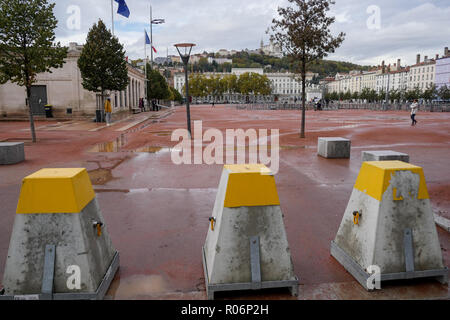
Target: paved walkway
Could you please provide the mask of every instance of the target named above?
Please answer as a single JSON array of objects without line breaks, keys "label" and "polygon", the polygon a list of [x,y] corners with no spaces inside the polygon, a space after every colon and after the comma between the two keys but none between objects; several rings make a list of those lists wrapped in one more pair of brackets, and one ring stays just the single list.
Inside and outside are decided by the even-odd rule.
[{"label": "paved walkway", "polygon": [[[111,299],[206,299],[201,256],[201,248],[204,243],[222,169],[222,165],[173,165],[169,149],[178,143],[170,140],[172,131],[186,126],[186,110],[182,107],[169,111],[162,110],[158,115],[149,113],[135,115],[129,119],[97,131],[90,131],[91,123],[68,123],[59,127],[48,127],[39,122],[37,126],[38,144],[29,142],[28,122],[0,122],[0,140],[25,141],[26,161],[17,165],[0,167],[0,278],[1,280],[22,178],[44,167],[84,167],[88,170],[114,245],[121,253],[121,267],[107,295]],[[450,177],[448,169],[450,154],[450,113],[419,113],[417,127],[411,127],[407,112],[381,112],[346,110],[307,113],[307,139],[299,139],[300,113],[295,111],[247,111],[228,107],[193,106],[192,120],[203,120],[203,129],[216,128],[223,132],[227,129],[280,129],[280,168],[276,179],[295,271],[300,279],[300,299],[449,299],[449,287],[430,279],[382,284],[383,290],[371,293],[366,292],[330,255],[330,242],[335,236],[361,164],[361,150],[391,149],[409,154],[412,163],[423,167],[434,211],[449,219],[450,208]],[[352,139],[352,154],[350,160],[328,160],[317,157],[317,140],[318,136],[340,136]],[[218,296],[227,299],[293,299],[286,290],[229,294]],[[450,267],[450,234],[438,226],[438,232],[445,264]]]}]

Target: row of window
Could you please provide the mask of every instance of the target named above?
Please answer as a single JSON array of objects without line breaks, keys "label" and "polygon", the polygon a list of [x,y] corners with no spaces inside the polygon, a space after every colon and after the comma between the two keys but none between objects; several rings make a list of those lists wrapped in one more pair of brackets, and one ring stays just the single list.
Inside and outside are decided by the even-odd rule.
[{"label": "row of window", "polygon": [[413,74],[429,72],[433,72],[434,71],[434,67],[432,66],[430,67],[426,67],[416,68],[412,70],[413,72]]}]

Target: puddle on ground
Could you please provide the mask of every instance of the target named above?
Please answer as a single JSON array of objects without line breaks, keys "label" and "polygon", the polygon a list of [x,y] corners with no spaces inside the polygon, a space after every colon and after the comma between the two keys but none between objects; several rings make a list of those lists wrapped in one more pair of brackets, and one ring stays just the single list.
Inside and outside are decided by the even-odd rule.
[{"label": "puddle on ground", "polygon": [[166,282],[161,275],[135,275],[130,277],[125,278],[113,283],[111,287],[110,292],[114,299],[123,299],[127,300],[130,299],[134,299],[140,296],[146,296],[159,295],[168,291],[168,287]]},{"label": "puddle on ground", "polygon": [[91,181],[93,185],[103,185],[113,179],[112,172],[111,174],[111,169],[100,168],[88,172]]},{"label": "puddle on ground", "polygon": [[[181,150],[173,148],[162,146],[146,146],[131,150],[121,150],[128,142],[126,135],[122,135],[115,140],[108,142],[96,144],[95,146],[88,150],[88,152],[95,153],[103,153],[101,152],[110,153],[126,152],[135,153],[149,153],[156,154],[169,153],[173,151],[181,152]],[[250,151],[250,145],[242,146],[236,146],[226,145],[222,148],[225,153],[227,150],[240,151]],[[308,148],[305,146],[283,145],[278,147],[281,150],[286,150],[303,149]],[[270,150],[274,148],[270,145],[252,145],[251,148],[257,148],[257,150]],[[149,132],[152,134],[163,136],[172,134],[168,131],[159,131],[157,132]],[[202,144],[202,148],[208,146],[208,144]]]},{"label": "puddle on ground", "polygon": [[170,136],[172,135],[172,131],[159,131],[155,132],[150,132],[148,133],[153,134],[157,136]]},{"label": "puddle on ground", "polygon": [[[116,153],[120,152],[141,153],[150,153],[154,154],[167,153],[171,152],[173,149],[168,147],[160,146],[146,146],[131,150],[122,150],[122,148],[126,146],[129,141],[124,133],[115,140],[108,142],[96,144],[96,145],[88,150],[88,152],[93,153]],[[167,135],[171,134],[166,131],[159,132],[153,132],[154,134]]]},{"label": "puddle on ground", "polygon": [[104,143],[100,143],[91,148],[88,152],[120,152],[121,148],[126,145],[128,141],[125,135],[120,135],[116,140]]},{"label": "puddle on ground", "polygon": [[150,153],[154,154],[169,153],[172,151],[172,148],[156,146],[146,146],[134,150],[129,152],[142,153]]},{"label": "puddle on ground", "polygon": [[283,150],[288,150],[301,149],[305,149],[308,147],[304,146],[280,146],[280,149]]}]

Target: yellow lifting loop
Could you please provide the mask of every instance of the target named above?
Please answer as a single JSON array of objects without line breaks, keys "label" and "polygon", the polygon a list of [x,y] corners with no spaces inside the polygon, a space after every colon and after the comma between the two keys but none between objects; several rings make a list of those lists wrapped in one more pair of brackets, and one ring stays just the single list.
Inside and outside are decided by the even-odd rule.
[{"label": "yellow lifting loop", "polygon": [[211,224],[211,231],[214,231],[214,227],[216,220],[214,217],[210,217],[209,220]]},{"label": "yellow lifting loop", "polygon": [[94,228],[95,228],[97,232],[97,236],[100,237],[102,233],[102,229],[103,223],[95,221],[93,222]]},{"label": "yellow lifting loop", "polygon": [[359,225],[359,221],[362,215],[360,212],[356,211],[354,211],[353,214],[353,221],[354,225]]}]

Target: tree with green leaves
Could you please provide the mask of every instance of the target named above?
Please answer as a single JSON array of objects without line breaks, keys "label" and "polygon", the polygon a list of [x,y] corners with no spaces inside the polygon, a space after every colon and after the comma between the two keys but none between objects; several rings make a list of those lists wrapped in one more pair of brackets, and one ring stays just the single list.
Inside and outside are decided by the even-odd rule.
[{"label": "tree with green leaves", "polygon": [[230,75],[225,75],[222,80],[224,81],[226,88],[226,92],[230,94],[234,94],[239,92],[238,79],[237,75],[233,74],[228,74]]},{"label": "tree with green leaves", "polygon": [[369,90],[368,96],[369,102],[375,102],[377,99],[377,93],[374,89],[370,89],[370,92]]},{"label": "tree with green leaves", "polygon": [[218,75],[213,75],[206,79],[206,88],[208,95],[212,95],[214,103],[216,101],[216,97],[222,95],[225,91],[226,93],[226,88],[223,81],[221,81],[221,77]]},{"label": "tree with green leaves", "polygon": [[378,91],[378,93],[375,100],[380,101],[384,101],[384,100],[386,96],[386,92],[383,88],[382,91],[381,89],[379,93]]},{"label": "tree with green leaves", "polygon": [[438,95],[440,99],[445,100],[450,100],[450,87],[445,86],[447,85],[442,85],[437,91],[437,95]]},{"label": "tree with green leaves", "polygon": [[433,99],[434,99],[437,94],[436,86],[434,85],[430,86],[432,87],[428,87],[422,92],[421,97],[422,98],[425,100],[429,101]]},{"label": "tree with green leaves", "polygon": [[165,79],[158,70],[152,68],[150,64],[147,64],[147,98],[149,101],[154,99],[159,100],[166,99],[170,97],[169,87]]},{"label": "tree with green leaves", "polygon": [[39,73],[48,72],[52,73],[52,69],[61,68],[67,55],[67,48],[61,47],[60,43],[55,43],[55,32],[58,22],[54,15],[53,11],[55,4],[49,4],[47,0],[0,0],[0,85],[10,81],[18,85],[26,87],[26,92],[32,139],[34,144],[36,141],[36,136],[32,109],[30,101],[32,84],[36,82],[36,78]]},{"label": "tree with green leaves", "polygon": [[389,94],[391,102],[392,101],[397,101],[397,102],[399,101],[401,97],[401,93],[400,90],[396,89],[392,90],[391,90]]},{"label": "tree with green leaves", "polygon": [[352,99],[352,95],[350,90],[348,90],[344,93],[343,98],[344,100],[348,100],[347,101]]},{"label": "tree with green leaves", "polygon": [[173,96],[173,101],[176,101],[180,103],[183,103],[183,99],[182,95],[178,92],[178,90],[173,87],[169,87],[169,89],[171,92]]},{"label": "tree with green leaves", "polygon": [[88,32],[86,43],[82,50],[78,63],[82,79],[82,85],[84,89],[92,92],[101,93],[102,103],[104,103],[105,91],[122,91],[126,89],[128,85],[128,69],[123,45],[119,41],[106,27],[101,19]]},{"label": "tree with green leaves", "polygon": [[252,94],[253,95],[270,95],[272,91],[270,80],[268,79],[267,75],[261,75],[256,73],[250,72],[246,72],[239,76],[237,83],[239,89],[239,93],[246,95]]},{"label": "tree with green leaves", "polygon": [[369,100],[370,90],[369,88],[363,88],[360,94],[359,93],[359,98],[363,100]]},{"label": "tree with green leaves", "polygon": [[280,19],[273,19],[272,32],[271,39],[282,49],[293,64],[297,65],[297,73],[301,73],[302,91],[302,120],[300,137],[305,138],[306,96],[306,74],[308,66],[312,63],[322,59],[339,47],[344,40],[345,34],[341,33],[335,37],[331,34],[330,27],[334,22],[336,18],[327,15],[331,5],[335,3],[333,0],[287,0],[296,7],[294,8],[289,6],[285,8],[278,8]]},{"label": "tree with green leaves", "polygon": [[417,86],[413,88],[408,90],[405,94],[405,98],[409,101],[413,101],[419,99],[421,96],[421,91],[419,87]]},{"label": "tree with green leaves", "polygon": [[207,81],[206,77],[202,74],[190,74],[189,79],[189,92],[191,96],[196,97],[204,97],[208,94],[207,89]]}]

